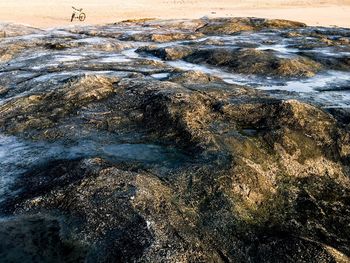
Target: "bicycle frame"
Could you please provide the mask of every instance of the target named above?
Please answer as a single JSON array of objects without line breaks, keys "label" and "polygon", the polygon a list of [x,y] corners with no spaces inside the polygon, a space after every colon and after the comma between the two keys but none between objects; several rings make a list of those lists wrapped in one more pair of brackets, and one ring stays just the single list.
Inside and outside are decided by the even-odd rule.
[{"label": "bicycle frame", "polygon": [[82,13],[83,9],[82,8],[78,9],[79,8],[72,7],[73,11],[71,18],[71,22],[73,22],[74,19],[76,19],[82,22],[83,21],[85,20],[86,16],[86,15],[83,11]]}]

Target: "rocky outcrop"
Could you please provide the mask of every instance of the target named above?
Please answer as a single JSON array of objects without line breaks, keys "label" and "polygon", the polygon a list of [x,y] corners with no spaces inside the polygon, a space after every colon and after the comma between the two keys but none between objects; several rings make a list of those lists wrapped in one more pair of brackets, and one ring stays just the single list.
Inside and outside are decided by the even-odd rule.
[{"label": "rocky outcrop", "polygon": [[225,68],[229,71],[246,74],[269,75],[283,77],[312,77],[323,68],[322,64],[318,63],[315,61],[301,56],[297,57],[287,58],[278,57],[273,51],[262,51],[250,48],[234,49],[223,48],[211,49],[194,49],[193,47],[181,46],[173,46],[162,48],[148,46],[136,50],[141,53],[146,53],[154,55],[165,60],[174,60],[183,59],[194,64],[203,63]]},{"label": "rocky outcrop", "polygon": [[23,25],[16,24],[12,23],[2,23],[4,22],[0,23],[0,38],[4,38],[9,37],[19,36],[31,34],[41,33],[43,31],[39,29]]},{"label": "rocky outcrop", "polygon": [[[26,146],[26,155],[36,147],[34,154],[42,149],[50,153],[33,164],[29,161],[15,168],[21,172],[7,174],[1,170],[0,175],[14,180],[9,187],[11,191],[1,199],[0,212],[5,218],[0,224],[0,257],[9,261],[21,261],[30,257],[34,261],[83,262],[348,262],[350,254],[349,202],[350,196],[350,144],[348,110],[335,108],[325,109],[294,99],[288,93],[283,97],[246,86],[230,84],[225,79],[229,71],[240,74],[269,76],[280,81],[286,78],[304,79],[328,67],[298,54],[282,56],[278,51],[231,47],[226,37],[217,42],[200,41],[164,44],[151,46],[141,37],[138,43],[127,43],[120,48],[107,49],[110,43],[121,44],[129,29],[155,26],[165,36],[179,24],[185,32],[210,30],[204,20],[169,22],[151,21],[131,21],[100,27],[71,28],[66,33],[73,34],[67,44],[58,37],[27,43],[32,52],[46,52],[44,58],[24,58],[21,52],[7,64],[2,63],[0,98],[0,128],[2,133],[30,141]],[[269,21],[261,19],[216,19],[205,21],[222,27],[228,21],[253,30],[293,28],[293,32],[304,25],[285,21]],[[200,71],[175,68],[173,61],[214,66],[216,71]],[[228,33],[238,29],[231,25],[217,33]],[[105,38],[105,42],[96,44],[90,36]],[[66,53],[77,49],[82,52],[72,57]],[[6,149],[0,148],[0,157],[6,160]],[[269,43],[257,35],[257,44]],[[225,68],[222,77],[211,74]],[[83,56],[93,44],[93,52]],[[172,42],[173,36],[161,40]],[[161,58],[154,61],[148,54]],[[136,46],[142,46],[134,53]],[[292,34],[290,38],[300,38]]]},{"label": "rocky outcrop", "polygon": [[200,50],[185,58],[185,60],[194,63],[207,63],[213,65],[227,68],[231,71],[239,73],[265,75],[274,75],[284,77],[311,77],[323,67],[316,62],[312,60],[300,57],[290,58],[280,58],[270,51],[260,51],[253,49],[240,49],[236,50],[224,49],[218,49],[212,50]]},{"label": "rocky outcrop", "polygon": [[72,81],[57,91],[41,94],[27,96],[1,106],[0,111],[3,117],[1,124],[1,127],[9,132],[14,133],[23,132],[27,130],[48,128],[56,124],[61,119],[68,116],[78,109],[87,104],[107,97],[114,92],[112,85],[113,81],[102,77],[86,77],[77,81]]},{"label": "rocky outcrop", "polygon": [[237,33],[243,31],[252,31],[265,29],[267,28],[272,29],[295,28],[299,28],[307,26],[302,23],[285,20],[276,19],[272,20],[263,19],[255,18],[218,18],[216,19],[211,19],[207,24],[202,27],[198,29],[198,31],[207,34],[232,34]]},{"label": "rocky outcrop", "polygon": [[[13,211],[17,214],[40,212],[51,213],[58,210],[65,216],[62,227],[76,223],[73,242],[86,239],[87,258],[103,262],[118,258],[124,261],[152,261],[156,260],[191,261],[225,261],[233,259],[260,261],[277,257],[283,260],[289,257],[298,260],[305,258],[310,261],[328,262],[332,260],[334,250],[345,257],[348,253],[348,230],[346,225],[349,215],[347,209],[350,152],[348,135],[330,115],[314,107],[295,101],[282,101],[269,98],[246,88],[224,84],[219,81],[198,82],[190,76],[183,84],[135,79],[116,80],[112,86],[110,80],[93,77],[73,83],[61,96],[65,105],[86,106],[102,100],[109,105],[114,97],[122,98],[124,105],[118,104],[125,110],[135,107],[140,116],[136,119],[126,116],[113,126],[107,127],[117,132],[126,121],[134,123],[132,127],[146,127],[148,141],[156,140],[164,144],[174,143],[194,158],[194,163],[182,166],[165,174],[156,168],[132,170],[132,163],[112,164],[99,158],[46,164],[25,175],[17,186],[26,189],[23,195],[7,204],[8,212]],[[64,106],[50,102],[52,110],[39,112],[50,95],[40,97],[24,108],[27,114],[50,115]],[[118,108],[110,108],[111,112],[103,118],[107,120],[120,113]],[[45,133],[47,128],[43,120],[35,130]],[[10,116],[10,105],[21,105],[20,100],[6,106],[8,114],[2,116]],[[28,132],[34,128],[25,124],[20,132]],[[59,129],[61,122],[57,119],[52,125]],[[69,114],[78,113],[65,106]],[[255,239],[264,245],[253,246]],[[305,252],[294,253],[304,246]],[[13,112],[17,114],[21,107],[16,109],[12,106]],[[71,114],[63,117],[73,120]],[[334,223],[342,228],[333,228]]]},{"label": "rocky outcrop", "polygon": [[137,52],[142,53],[146,53],[151,54],[165,60],[177,60],[182,59],[193,53],[193,49],[189,47],[185,46],[173,46],[161,48],[159,48],[156,46],[145,46],[147,47],[142,47],[138,49],[137,48]]}]

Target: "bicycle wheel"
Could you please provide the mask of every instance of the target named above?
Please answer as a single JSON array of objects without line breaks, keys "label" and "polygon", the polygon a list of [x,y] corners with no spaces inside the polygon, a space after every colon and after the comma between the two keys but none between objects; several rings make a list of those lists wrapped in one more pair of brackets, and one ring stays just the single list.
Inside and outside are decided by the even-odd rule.
[{"label": "bicycle wheel", "polygon": [[80,21],[84,21],[86,17],[86,14],[85,13],[81,13],[79,16],[79,19]]}]

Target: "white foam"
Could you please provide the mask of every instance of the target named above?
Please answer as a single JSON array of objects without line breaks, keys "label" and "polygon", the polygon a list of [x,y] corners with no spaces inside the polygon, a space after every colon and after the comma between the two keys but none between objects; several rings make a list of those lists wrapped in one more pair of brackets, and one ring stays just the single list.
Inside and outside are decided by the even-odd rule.
[{"label": "white foam", "polygon": [[240,85],[245,84],[249,84],[256,77],[240,74],[238,74],[226,72],[220,69],[208,66],[196,64],[191,63],[183,61],[168,61],[166,63],[173,67],[181,69],[185,71],[191,70],[196,71],[202,72],[203,73],[208,74],[221,78],[226,82],[230,84],[236,84]]},{"label": "white foam", "polygon": [[85,56],[75,55],[55,55],[53,59],[55,63],[56,62],[71,62],[78,61],[85,58],[83,57]]},{"label": "white foam", "polygon": [[156,79],[160,79],[158,80],[163,79],[164,79],[168,78],[170,74],[168,73],[160,73],[156,74],[153,74],[150,76]]},{"label": "white foam", "polygon": [[119,55],[115,55],[111,56],[105,57],[98,59],[95,60],[101,63],[120,63],[133,61],[129,58],[127,58],[123,56]]},{"label": "white foam", "polygon": [[286,91],[295,92],[305,93],[310,92],[317,91],[318,88],[330,87],[336,85],[336,83],[350,83],[350,73],[348,72],[332,71],[328,71],[328,72],[320,74],[310,78],[298,80],[286,81],[284,84],[286,85],[270,85],[257,87],[260,89],[265,90],[282,90]]}]

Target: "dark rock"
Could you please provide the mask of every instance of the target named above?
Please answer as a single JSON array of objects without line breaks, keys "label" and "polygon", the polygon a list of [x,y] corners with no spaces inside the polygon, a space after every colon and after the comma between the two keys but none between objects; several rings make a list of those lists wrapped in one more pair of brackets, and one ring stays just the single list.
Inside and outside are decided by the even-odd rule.
[{"label": "dark rock", "polygon": [[165,60],[176,60],[181,59],[189,55],[193,52],[191,48],[184,46],[172,46],[163,48],[159,48],[155,46],[148,46],[137,49],[137,52],[142,53],[147,53],[156,56]]},{"label": "dark rock", "polygon": [[1,261],[6,262],[84,262],[86,255],[86,250],[83,244],[77,241],[69,240],[62,238],[61,227],[59,221],[55,217],[33,216],[27,217],[19,217],[15,219],[7,219],[0,224],[0,236],[2,241],[0,245],[0,251]]}]

